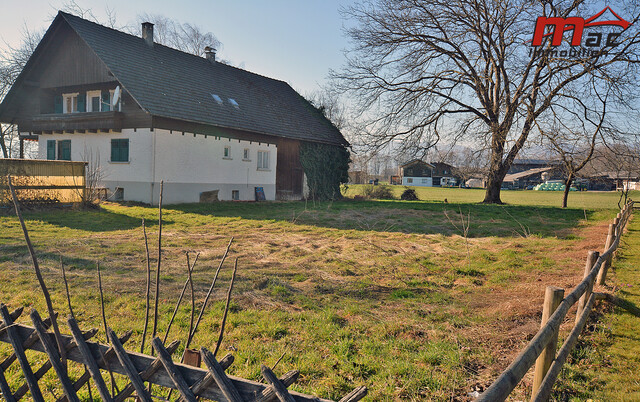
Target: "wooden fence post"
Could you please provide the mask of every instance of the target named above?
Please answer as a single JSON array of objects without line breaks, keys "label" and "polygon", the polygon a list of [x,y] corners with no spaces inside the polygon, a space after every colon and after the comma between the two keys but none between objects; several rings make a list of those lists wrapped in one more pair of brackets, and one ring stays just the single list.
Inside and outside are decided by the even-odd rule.
[{"label": "wooden fence post", "polygon": [[[532,391],[532,399],[536,394],[554,359],[557,345],[558,336],[558,332],[557,330],[549,342],[536,361],[533,386]],[[541,325],[541,329],[544,326],[554,312],[558,307],[562,301],[564,296],[564,289],[551,286],[546,287]]]},{"label": "wooden fence post", "polygon": [[[576,315],[576,325],[579,320],[585,305],[589,298],[592,292],[593,286],[593,281],[587,288],[578,303]],[[589,251],[585,266],[584,275],[584,279],[589,275],[599,256],[599,251]]]},{"label": "wooden fence post", "polygon": [[[607,271],[611,263],[612,255],[613,254],[609,254],[609,255],[602,265],[599,273],[597,279],[597,285],[605,285]],[[609,226],[607,238],[605,245],[605,251],[610,248],[614,240],[614,232],[615,228],[614,224],[610,224]]]}]

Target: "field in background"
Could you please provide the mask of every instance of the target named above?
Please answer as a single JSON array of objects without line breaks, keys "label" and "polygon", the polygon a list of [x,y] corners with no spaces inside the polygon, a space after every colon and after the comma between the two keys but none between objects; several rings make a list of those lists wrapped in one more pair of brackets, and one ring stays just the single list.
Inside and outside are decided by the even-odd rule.
[{"label": "field in background", "polygon": [[[570,288],[581,280],[586,250],[603,248],[607,222],[617,211],[617,193],[581,193],[569,199],[570,209],[560,210],[558,194],[537,192],[503,192],[503,200],[514,205],[501,206],[476,204],[483,196],[478,190],[450,189],[419,189],[418,195],[430,201],[344,201],[329,203],[298,202],[197,204],[165,206],[164,213],[160,332],[162,336],[186,276],[185,251],[201,252],[194,274],[198,307],[231,235],[236,238],[208,311],[193,344],[212,348],[217,338],[233,261],[238,258],[239,270],[223,346],[237,358],[229,373],[260,380],[260,363],[273,364],[285,353],[275,372],[279,373],[298,368],[302,378],[292,388],[332,399],[359,385],[368,385],[372,400],[463,398],[478,385],[486,386],[538,329],[543,291],[548,284]],[[154,267],[157,237],[157,207],[106,203],[94,211],[51,210],[24,214],[57,309],[67,315],[59,261],[61,254],[67,266],[74,308],[83,327],[101,327],[95,261],[102,266],[109,324],[119,333],[131,328],[135,332],[127,348],[138,350],[144,317],[145,263],[141,219],[146,218]],[[16,217],[0,216],[0,300],[12,307],[31,304],[45,312]],[[184,339],[188,326],[189,304],[183,304],[169,339]]]},{"label": "field in background", "polygon": [[[415,190],[420,200],[443,202],[446,198],[448,202],[458,203],[480,203],[484,198],[486,190],[477,188],[467,189],[432,187],[409,187]],[[514,205],[537,206],[552,206],[557,207],[561,206],[563,192],[559,191],[510,190],[501,190],[501,198],[504,203]],[[589,209],[598,208],[614,208],[620,198],[620,192],[612,191],[586,191],[582,192],[570,192],[567,205],[571,208],[585,208]],[[346,195],[350,197],[363,194],[364,187],[371,185],[348,185]],[[407,186],[389,186],[398,200]]]}]

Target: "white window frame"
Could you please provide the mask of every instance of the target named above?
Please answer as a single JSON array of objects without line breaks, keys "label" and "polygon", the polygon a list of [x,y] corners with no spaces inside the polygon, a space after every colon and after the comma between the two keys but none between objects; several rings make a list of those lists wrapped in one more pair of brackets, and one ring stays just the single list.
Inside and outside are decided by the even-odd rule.
[{"label": "white window frame", "polygon": [[231,160],[232,159],[231,154],[231,146],[224,146],[223,153],[223,159]]},{"label": "white window frame", "polygon": [[[260,150],[258,151],[257,160],[257,170],[262,170],[266,171],[270,170],[270,152],[267,150]],[[266,162],[265,159],[265,155],[266,157]]]},{"label": "white window frame", "polygon": [[[75,93],[70,93],[62,94],[63,102],[63,112],[64,114],[71,113],[77,113],[77,100],[79,93],[77,92]],[[71,111],[67,110],[67,102],[70,97],[71,99],[71,106],[72,110]],[[75,98],[75,103],[74,101]]]},{"label": "white window frame", "polygon": [[[87,112],[98,112],[101,110],[102,100],[102,94],[100,90],[97,90],[93,91],[87,91],[86,96],[86,108]],[[93,110],[93,105],[91,99],[94,97],[98,97],[99,101],[99,103],[98,110]]]},{"label": "white window frame", "polygon": [[244,148],[243,153],[243,161],[251,161],[250,156],[250,149],[248,148]]}]

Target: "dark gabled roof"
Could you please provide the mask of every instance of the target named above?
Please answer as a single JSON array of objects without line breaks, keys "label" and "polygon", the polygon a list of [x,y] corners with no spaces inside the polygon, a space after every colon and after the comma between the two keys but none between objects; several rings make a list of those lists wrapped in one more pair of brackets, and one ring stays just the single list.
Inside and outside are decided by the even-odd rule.
[{"label": "dark gabled roof", "polygon": [[[349,145],[341,133],[315,108],[285,82],[269,78],[218,62],[214,62],[155,43],[151,47],[142,38],[106,27],[60,11],[51,26],[63,19],[95,53],[126,91],[135,99],[142,109],[155,116],[294,139],[341,145]],[[222,100],[222,105],[214,98],[214,94]]]},{"label": "dark gabled roof", "polygon": [[429,166],[429,167],[434,168],[434,165],[431,164],[426,162],[419,159],[414,159],[412,160],[407,162],[399,166],[402,168],[404,168],[408,166],[417,164]]}]

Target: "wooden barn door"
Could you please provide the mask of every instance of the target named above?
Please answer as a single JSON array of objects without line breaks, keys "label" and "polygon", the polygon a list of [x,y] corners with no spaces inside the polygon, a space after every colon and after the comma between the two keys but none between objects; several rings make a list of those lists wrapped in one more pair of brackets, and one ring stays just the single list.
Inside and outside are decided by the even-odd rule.
[{"label": "wooden barn door", "polygon": [[300,161],[300,141],[281,138],[277,145],[276,191],[276,199],[281,200],[294,200],[301,199],[303,195],[303,185],[304,173]]}]

